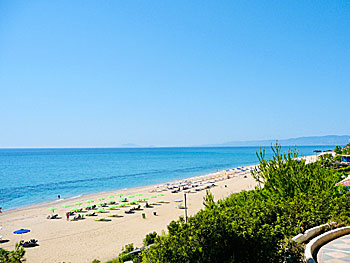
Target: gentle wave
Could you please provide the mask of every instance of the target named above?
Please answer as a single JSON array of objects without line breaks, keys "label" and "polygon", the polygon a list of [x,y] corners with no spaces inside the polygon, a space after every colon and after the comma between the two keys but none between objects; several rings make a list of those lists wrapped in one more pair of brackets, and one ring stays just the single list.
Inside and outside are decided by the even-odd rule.
[{"label": "gentle wave", "polygon": [[[70,198],[78,195],[106,191],[116,189],[121,189],[167,182],[213,172],[220,170],[257,163],[256,153],[260,147],[233,147],[231,148],[169,148],[115,149],[111,148],[103,149],[0,149],[0,207],[6,210],[12,208],[50,201],[57,199],[57,193],[63,198]],[[300,147],[301,152],[307,155],[312,153],[315,147]],[[271,150],[267,148],[266,154],[271,156]],[[322,150],[330,147],[316,147]]]}]

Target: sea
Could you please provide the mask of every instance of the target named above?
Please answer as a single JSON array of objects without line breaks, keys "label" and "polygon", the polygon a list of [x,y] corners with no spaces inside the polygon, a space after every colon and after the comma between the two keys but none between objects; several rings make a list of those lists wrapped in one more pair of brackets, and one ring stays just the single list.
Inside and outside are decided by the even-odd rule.
[{"label": "sea", "polygon": [[[62,198],[69,198],[86,194],[158,184],[206,174],[220,170],[250,165],[259,163],[256,153],[260,151],[260,147],[185,147],[183,148],[107,148],[33,149],[0,149],[0,206],[4,210],[8,210],[56,200],[59,194]],[[297,148],[300,155],[312,155],[314,150],[322,150],[334,149],[335,146],[304,146]],[[270,147],[265,147],[267,159],[273,155]],[[287,151],[289,147],[282,147],[283,151]]]}]

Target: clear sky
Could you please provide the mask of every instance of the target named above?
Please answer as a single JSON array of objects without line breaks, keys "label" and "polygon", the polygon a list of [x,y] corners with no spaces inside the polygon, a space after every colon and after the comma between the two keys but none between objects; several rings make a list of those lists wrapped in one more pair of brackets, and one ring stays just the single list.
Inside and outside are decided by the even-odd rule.
[{"label": "clear sky", "polygon": [[184,146],[240,140],[251,140],[333,134],[341,135],[350,133],[349,111],[350,85],[350,1],[223,1],[116,1],[29,1],[1,0],[0,5],[0,147],[99,147],[111,147],[131,143],[143,146]]}]

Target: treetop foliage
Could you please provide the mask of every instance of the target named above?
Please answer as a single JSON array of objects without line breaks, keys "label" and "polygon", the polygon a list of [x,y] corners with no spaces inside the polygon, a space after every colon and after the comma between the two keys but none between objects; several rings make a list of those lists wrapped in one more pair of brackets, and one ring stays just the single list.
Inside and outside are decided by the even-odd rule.
[{"label": "treetop foliage", "polygon": [[143,262],[151,263],[158,262],[226,262],[258,263],[275,262],[302,262],[302,246],[291,241],[292,237],[312,227],[332,221],[336,221],[345,224],[349,223],[350,213],[350,193],[346,188],[334,185],[350,171],[345,170],[338,170],[326,164],[325,160],[308,164],[303,160],[297,159],[298,151],[290,149],[287,153],[281,153],[281,147],[277,144],[273,147],[274,155],[270,160],[265,159],[264,149],[258,154],[259,162],[258,166],[252,171],[252,175],[261,185],[254,190],[233,194],[225,199],[215,202],[212,195],[209,191],[204,199],[204,208],[193,216],[189,217],[187,224],[182,217],[176,221],[172,221],[168,226],[168,233],[155,236],[153,245],[143,251],[141,257]]}]

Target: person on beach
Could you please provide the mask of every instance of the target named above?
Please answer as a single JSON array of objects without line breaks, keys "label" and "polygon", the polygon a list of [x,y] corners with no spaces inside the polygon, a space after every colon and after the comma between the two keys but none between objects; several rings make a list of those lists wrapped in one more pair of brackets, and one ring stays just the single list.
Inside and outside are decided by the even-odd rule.
[{"label": "person on beach", "polygon": [[0,207],[0,213],[2,213],[2,207]]},{"label": "person on beach", "polygon": [[58,194],[58,199],[60,199],[60,194]]},{"label": "person on beach", "polygon": [[67,221],[69,221],[69,212],[67,212],[66,215]]}]

